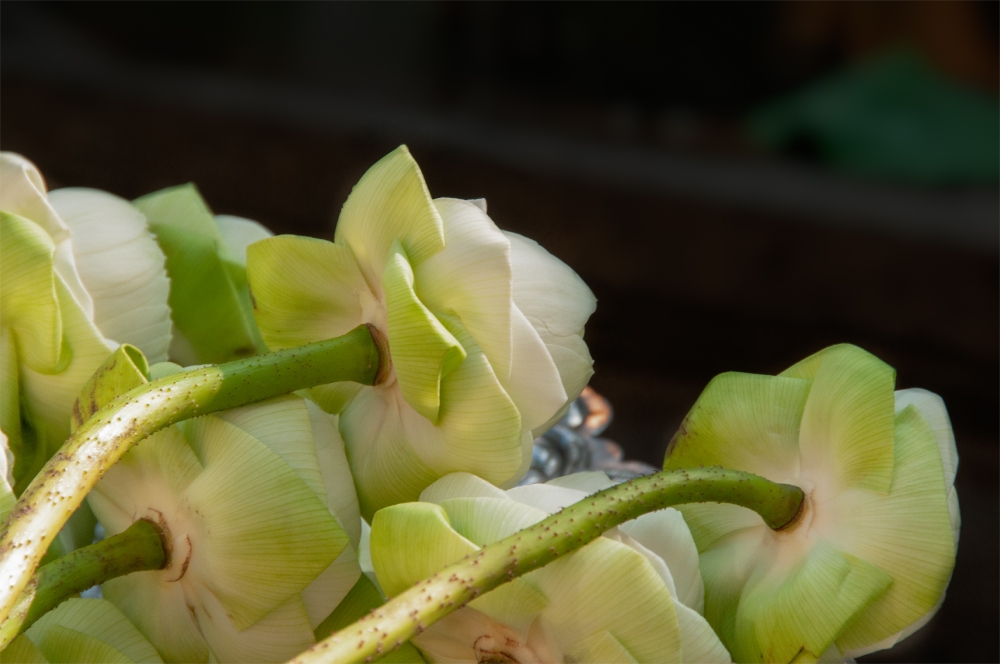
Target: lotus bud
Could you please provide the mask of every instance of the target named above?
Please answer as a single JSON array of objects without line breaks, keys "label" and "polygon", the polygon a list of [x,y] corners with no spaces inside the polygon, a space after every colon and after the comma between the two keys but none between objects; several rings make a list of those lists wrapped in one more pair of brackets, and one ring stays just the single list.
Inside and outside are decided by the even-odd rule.
[{"label": "lotus bud", "polygon": [[[645,515],[608,533],[565,557],[496,588],[429,626],[412,641],[430,661],[467,662],[599,662],[622,661],[659,662],[730,662],[728,653],[701,614],[703,592],[695,544],[681,514],[668,508]],[[586,473],[561,478],[547,484],[513,488],[505,492],[468,473],[454,473],[440,479],[422,492],[421,502],[395,505],[377,513],[372,523],[370,549],[374,571],[385,592],[393,596],[477,550],[532,525],[568,505],[612,484],[603,473]]]},{"label": "lotus bud", "polygon": [[11,664],[42,664],[63,662],[103,664],[158,663],[163,661],[155,649],[115,606],[105,600],[73,598],[68,600],[52,611],[43,616],[3,651],[3,662]]},{"label": "lotus bud", "polygon": [[738,662],[840,661],[891,646],[928,621],[940,605],[954,567],[960,516],[954,486],[958,455],[943,400],[924,390],[894,391],[895,371],[878,359],[853,345],[826,348],[776,376],[730,373],[717,376],[701,395],[668,447],[666,469],[716,464],[755,473],[773,481],[800,486],[806,495],[798,518],[781,531],[771,531],[753,511],[733,505],[693,504],[681,507],[698,547],[705,586],[705,615]]},{"label": "lotus bud", "polygon": [[187,184],[146,195],[134,201],[134,205],[145,214],[166,256],[166,267],[171,279],[170,302],[174,322],[173,339],[170,349],[170,359],[182,365],[219,363],[248,356],[264,350],[253,316],[246,280],[246,246],[272,234],[257,222],[229,215],[213,215],[193,184]]},{"label": "lotus bud", "polygon": [[[169,561],[165,569],[132,573],[103,583],[103,595],[120,609],[156,647],[167,662],[282,662],[315,643],[313,631],[337,606],[361,577],[356,552],[360,536],[360,519],[355,491],[335,418],[302,397],[290,395],[179,423],[152,435],[128,451],[87,496],[89,504],[109,535],[119,534],[140,518],[158,524],[168,545]],[[167,376],[178,367],[161,364],[150,367],[149,377]],[[119,380],[124,373],[111,373],[108,380]]]},{"label": "lotus bud", "polygon": [[164,256],[150,234],[143,214],[125,200],[102,191],[73,188],[48,192],[34,164],[14,153],[0,153],[0,220],[3,242],[0,251],[0,302],[3,312],[0,334],[0,426],[9,438],[16,460],[14,474],[19,492],[70,433],[70,409],[83,383],[120,343],[132,343],[155,361],[165,360],[170,338],[169,283],[164,267]]},{"label": "lotus bud", "polygon": [[247,267],[257,321],[268,348],[282,349],[337,336],[366,322],[387,338],[387,380],[374,387],[345,384],[315,388],[311,395],[326,410],[337,413],[366,519],[383,506],[416,499],[423,489],[450,472],[471,471],[497,486],[512,487],[530,466],[533,438],[560,418],[592,376],[592,361],[583,338],[583,327],[596,305],[591,291],[571,269],[529,239],[499,230],[485,211],[485,203],[431,198],[418,166],[404,145],[375,164],[354,188],[340,214],[334,242],[290,236],[272,238],[249,246]]}]

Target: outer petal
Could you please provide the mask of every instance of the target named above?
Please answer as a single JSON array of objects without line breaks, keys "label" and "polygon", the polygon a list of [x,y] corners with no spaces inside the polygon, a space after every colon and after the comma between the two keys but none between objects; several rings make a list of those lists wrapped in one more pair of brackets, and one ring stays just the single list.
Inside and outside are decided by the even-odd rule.
[{"label": "outer petal", "polygon": [[917,388],[895,391],[895,411],[897,415],[911,405],[916,409],[928,425],[938,443],[943,465],[945,483],[949,488],[954,485],[959,459],[954,434],[945,404],[942,398],[933,392]]},{"label": "outer petal", "polygon": [[117,342],[135,345],[154,363],[166,360],[171,334],[170,310],[168,304],[170,285],[164,266],[165,256],[147,229],[145,216],[125,200],[100,190],[78,188],[55,190],[49,194],[51,204],[73,232],[73,253],[78,273],[94,303],[93,321],[104,336]]},{"label": "outer petal", "polygon": [[563,262],[553,256],[534,241],[514,233],[504,232],[511,243],[511,256],[513,275],[513,295],[515,304],[529,320],[549,348],[562,376],[565,392],[574,399],[586,385],[592,372],[592,362],[585,344],[581,344],[584,325],[596,307],[596,299],[581,278]]},{"label": "outer petal", "polygon": [[440,504],[445,500],[460,497],[485,497],[507,499],[509,495],[478,476],[465,472],[456,472],[447,475],[438,480],[422,491],[419,497],[419,501]]},{"label": "outer petal", "polygon": [[727,663],[733,662],[727,650],[704,617],[694,610],[681,603],[675,603],[674,607],[676,612],[681,635],[683,658],[683,662],[702,663]]},{"label": "outer petal", "polygon": [[364,322],[362,298],[374,299],[348,246],[316,239],[293,236],[280,236],[258,242],[247,248],[247,277],[253,298],[255,316],[265,343],[272,349],[287,348],[342,335]]},{"label": "outer petal", "polygon": [[599,538],[569,556],[562,558],[531,574],[531,578],[552,602],[542,615],[554,639],[568,656],[581,660],[587,656],[586,638],[606,630],[613,633],[624,648],[638,661],[661,662],[682,661],[681,636],[672,598],[656,573],[641,554],[621,544],[605,538]]},{"label": "outer petal", "polygon": [[382,270],[394,242],[399,241],[413,264],[418,265],[445,246],[442,221],[430,197],[421,172],[406,146],[400,146],[369,169],[354,188],[344,205],[338,221],[335,236],[338,244],[344,242],[352,248],[369,283],[380,283]]},{"label": "outer petal", "polygon": [[619,526],[619,531],[638,542],[663,560],[670,572],[677,592],[676,599],[700,614],[704,611],[704,588],[699,568],[698,552],[691,534],[681,513],[669,507],[668,509],[649,513]]},{"label": "outer petal", "polygon": [[23,217],[37,224],[51,239],[55,248],[55,270],[63,280],[72,295],[88,317],[93,314],[93,306],[89,295],[81,282],[74,263],[70,230],[51,206],[47,197],[44,180],[35,165],[20,155],[3,151],[0,155],[0,179],[3,183],[0,193],[0,210]]},{"label": "outer petal", "polygon": [[222,603],[237,629],[245,629],[299,592],[331,564],[350,541],[326,507],[281,458],[248,434],[216,417],[207,416],[190,421],[187,434],[206,469],[187,488],[186,500],[190,510],[200,518],[201,530],[192,537],[192,550],[201,553],[192,557],[189,573],[203,580]]},{"label": "outer petal", "polygon": [[338,429],[338,418],[324,412],[315,404],[307,400],[306,404],[311,422],[317,458],[327,497],[327,505],[351,539],[352,546],[358,547],[361,535],[361,524],[359,504],[354,482],[346,456],[345,445]]},{"label": "outer petal", "polygon": [[443,507],[428,503],[406,503],[392,506],[379,511],[372,522],[371,547],[372,562],[381,586],[390,597],[397,595],[423,579],[429,577],[444,567],[461,559],[480,548],[453,530]]},{"label": "outer petal", "polygon": [[547,482],[545,485],[563,487],[583,491],[587,496],[615,485],[603,471],[587,471],[556,478]]},{"label": "outer petal", "polygon": [[[54,628],[63,628],[88,637],[111,648],[121,654],[126,662],[163,662],[155,649],[113,604],[104,600],[75,598],[68,600],[41,618],[26,632],[27,636],[39,646],[43,652],[49,651],[50,633]],[[60,648],[65,653],[75,657],[71,661],[89,661],[76,653]],[[52,661],[67,661],[63,659],[49,656]]]},{"label": "outer petal", "polygon": [[247,307],[250,297],[241,295],[232,278],[232,269],[224,257],[224,240],[217,227],[213,216],[193,185],[183,185],[144,196],[134,201],[134,205],[145,215],[167,259],[166,267],[171,280],[169,301],[174,322],[181,335],[181,343],[194,353],[194,358],[177,358],[191,364],[221,362],[254,354],[257,349],[257,334],[251,311]]},{"label": "outer petal", "polygon": [[505,387],[521,414],[523,431],[532,431],[532,439],[548,430],[548,424],[570,400],[563,385],[560,373],[552,355],[540,336],[520,310],[513,308],[511,329],[514,351],[510,378]]},{"label": "outer petal", "polygon": [[903,630],[933,609],[944,593],[954,565],[955,545],[952,540],[948,498],[937,440],[927,423],[913,405],[896,415],[896,468],[891,495],[885,496],[869,491],[854,490],[841,495],[829,509],[830,526],[828,537],[849,552],[879,567],[894,579],[890,589],[854,621],[837,640],[838,648],[850,654],[867,652],[869,646]]},{"label": "outer petal", "polygon": [[843,628],[847,624],[892,584],[892,579],[874,565],[837,551],[827,542],[819,540],[801,561],[778,560],[760,565],[741,596],[735,618],[735,639],[728,645],[737,661],[789,662],[803,652],[817,658],[824,653]]},{"label": "outer petal", "polygon": [[224,250],[230,260],[244,268],[247,266],[247,250],[250,245],[258,241],[272,237],[273,233],[261,224],[253,220],[231,215],[215,215],[216,225],[222,238]]},{"label": "outer petal", "polygon": [[800,446],[803,468],[830,468],[841,487],[857,486],[888,493],[893,479],[893,428],[895,371],[877,358],[857,347],[845,344],[828,348],[785,371],[780,376],[807,377],[814,372],[813,383],[803,416],[800,432]]},{"label": "outer petal", "polygon": [[485,213],[473,204],[458,199],[438,198],[433,202],[443,221],[445,248],[414,267],[416,292],[420,299],[432,312],[454,311],[459,314],[463,323],[488,357],[498,378],[506,385],[511,369],[511,331],[512,288],[510,242]]},{"label": "outer petal", "polygon": [[666,469],[716,465],[740,469],[762,475],[775,481],[786,481],[798,475],[799,465],[798,443],[800,422],[810,388],[809,380],[738,373],[725,373],[714,378],[701,394],[669,444],[665,464]]},{"label": "outer petal", "polygon": [[199,626],[204,634],[216,661],[221,663],[246,664],[261,662],[280,662],[292,658],[315,643],[305,608],[297,594],[248,628],[238,631],[228,616],[223,604],[208,591],[202,587],[195,610]]},{"label": "outer petal", "polygon": [[13,456],[8,449],[7,436],[0,429],[0,522],[3,522],[15,503],[16,499],[13,492]]},{"label": "outer petal", "polygon": [[394,369],[403,397],[412,408],[432,422],[438,423],[441,407],[441,381],[466,358],[466,350],[423,304],[413,290],[414,276],[411,267],[397,242],[386,261],[383,275],[388,319],[388,340]]},{"label": "outer petal", "polygon": [[18,340],[18,355],[22,361],[37,371],[51,373],[56,371],[60,361],[62,337],[62,325],[55,285],[53,262],[55,248],[50,238],[36,225],[25,218],[0,211],[0,234],[3,238],[0,248],[0,306],[3,312],[3,327],[10,328]]},{"label": "outer petal", "polygon": [[308,615],[310,628],[315,629],[333,612],[362,576],[356,553],[352,546],[347,546],[336,560],[304,589],[301,594],[302,601]]},{"label": "outer petal", "polygon": [[[56,289],[63,321],[63,341],[68,364],[57,373],[51,374],[38,372],[27,366],[23,367],[21,378],[24,417],[33,429],[40,450],[45,450],[43,461],[53,454],[63,443],[70,433],[72,407],[81,388],[114,349],[114,345],[109,345],[87,318],[61,281],[57,280]],[[20,476],[19,481],[23,480],[26,476]]]},{"label": "outer petal", "polygon": [[26,635],[22,634],[16,638],[3,651],[5,661],[11,662],[15,664],[50,664],[44,656],[30,640]]}]

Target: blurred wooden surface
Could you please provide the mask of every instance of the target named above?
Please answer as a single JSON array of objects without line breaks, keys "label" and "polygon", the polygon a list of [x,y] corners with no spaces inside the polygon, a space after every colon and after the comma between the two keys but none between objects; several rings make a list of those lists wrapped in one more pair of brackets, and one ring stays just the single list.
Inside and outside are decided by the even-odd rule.
[{"label": "blurred wooden surface", "polygon": [[[725,370],[774,373],[828,344],[851,341],[875,353],[897,368],[899,387],[921,386],[943,395],[950,409],[962,458],[958,478],[964,524],[958,566],[944,607],[930,627],[894,651],[865,657],[865,661],[997,661],[998,587],[998,331],[998,260],[996,254],[977,253],[680,200],[528,175],[522,171],[411,143],[433,195],[488,199],[490,214],[500,227],[530,236],[575,268],[600,299],[586,337],[596,361],[595,388],[612,400],[617,418],[607,434],[622,444],[628,456],[659,465],[667,440],[710,377]],[[171,110],[87,92],[47,88],[14,76],[3,76],[0,139],[3,149],[20,152],[36,162],[52,186],[93,186],[130,198],[168,186],[194,180],[215,211],[254,218],[277,232],[332,237],[337,211],[364,170],[395,146],[367,136],[334,138],[253,121]]]}]

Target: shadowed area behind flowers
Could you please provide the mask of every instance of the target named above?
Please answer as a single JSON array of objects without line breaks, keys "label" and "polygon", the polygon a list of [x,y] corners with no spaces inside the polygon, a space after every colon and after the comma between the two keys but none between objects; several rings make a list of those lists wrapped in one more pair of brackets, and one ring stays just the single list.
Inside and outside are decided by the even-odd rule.
[{"label": "shadowed area behind flowers", "polygon": [[[610,399],[617,415],[607,435],[621,443],[629,457],[659,465],[669,437],[710,377],[725,370],[772,373],[829,344],[849,341],[874,353],[898,369],[898,387],[923,387],[942,394],[950,408],[961,457],[957,483],[964,521],[956,571],[944,607],[930,627],[896,649],[866,657],[864,661],[990,661],[996,658],[997,590],[998,529],[997,480],[998,263],[996,254],[984,254],[850,229],[804,223],[796,219],[537,175],[415,141],[409,144],[424,171],[433,196],[487,197],[491,216],[502,228],[529,235],[578,271],[600,300],[585,336],[597,361],[593,386]],[[331,237],[337,211],[361,173],[396,144],[361,134],[333,137],[250,120],[168,109],[99,93],[47,87],[6,73],[3,80],[4,113],[0,121],[4,149],[27,154],[50,179],[50,186],[94,186],[131,198],[186,181],[195,181],[215,212],[255,218],[276,232]]]}]

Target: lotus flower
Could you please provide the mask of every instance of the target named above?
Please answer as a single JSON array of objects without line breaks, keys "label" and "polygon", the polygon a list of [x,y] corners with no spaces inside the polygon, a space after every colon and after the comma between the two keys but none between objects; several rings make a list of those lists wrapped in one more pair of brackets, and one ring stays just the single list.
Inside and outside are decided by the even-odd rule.
[{"label": "lotus flower", "polygon": [[2,153],[0,157],[0,221],[3,240],[0,250],[0,297],[3,313],[0,334],[0,426],[8,437],[16,459],[15,476],[19,492],[69,434],[71,408],[82,385],[120,342],[137,346],[153,361],[165,360],[170,338],[169,284],[164,268],[164,256],[149,233],[144,216],[126,201],[105,192],[88,189],[62,189],[48,193],[36,167],[18,154]]},{"label": "lotus flower", "polygon": [[[180,423],[157,433],[132,448],[98,483],[87,499],[108,534],[117,534],[142,517],[158,524],[171,544],[169,564],[162,570],[138,572],[103,583],[103,591],[157,648],[167,662],[249,662],[286,660],[314,643],[313,631],[334,609],[361,576],[355,552],[361,532],[358,504],[335,418],[302,397],[287,396]],[[153,377],[166,373],[161,364],[150,371]]]},{"label": "lotus flower", "polygon": [[529,239],[499,230],[485,212],[485,203],[448,199],[431,199],[419,168],[404,145],[375,164],[354,188],[339,217],[335,242],[288,236],[261,241],[248,248],[248,276],[262,337],[271,349],[287,348],[341,335],[362,323],[373,324],[387,339],[391,368],[387,381],[373,388],[349,384],[317,388],[311,394],[328,411],[341,413],[340,425],[358,486],[362,512],[368,518],[380,507],[417,498],[423,489],[449,472],[470,471],[498,486],[513,486],[530,465],[533,438],[558,420],[592,375],[592,361],[582,337],[584,324],[596,306],[592,293],[572,270]]},{"label": "lotus flower", "polygon": [[[697,551],[681,514],[668,509],[645,515],[608,533],[573,553],[483,595],[429,627],[412,641],[431,661],[440,662],[694,662],[730,662],[727,652],[700,613],[703,596]],[[421,502],[392,506],[377,513],[372,524],[370,550],[376,578],[391,597],[471,553],[531,525],[611,483],[603,473],[584,473],[504,492],[468,473],[455,473],[436,481],[421,494]]]},{"label": "lotus flower", "polygon": [[163,661],[153,647],[113,604],[103,600],[71,598],[42,617],[3,651],[3,661],[10,664],[59,662],[98,663],[158,663]]},{"label": "lotus flower", "polygon": [[187,184],[146,195],[134,201],[134,205],[145,214],[167,258],[166,265],[171,281],[170,300],[175,325],[169,359],[183,365],[225,362],[265,350],[255,324],[246,283],[246,246],[272,234],[256,221],[228,215],[213,215],[193,184]]},{"label": "lotus flower", "polygon": [[807,495],[798,519],[780,532],[771,531],[754,511],[737,506],[708,504],[681,506],[699,549],[706,596],[706,616],[737,661],[833,661],[887,648],[925,624],[940,605],[954,565],[960,514],[954,488],[957,454],[945,406],[938,396],[922,390],[894,391],[895,371],[858,347],[844,345],[827,348],[776,376],[728,373],[714,379],[699,398],[667,449],[666,468],[718,465],[754,472],[771,480],[800,486]]}]

